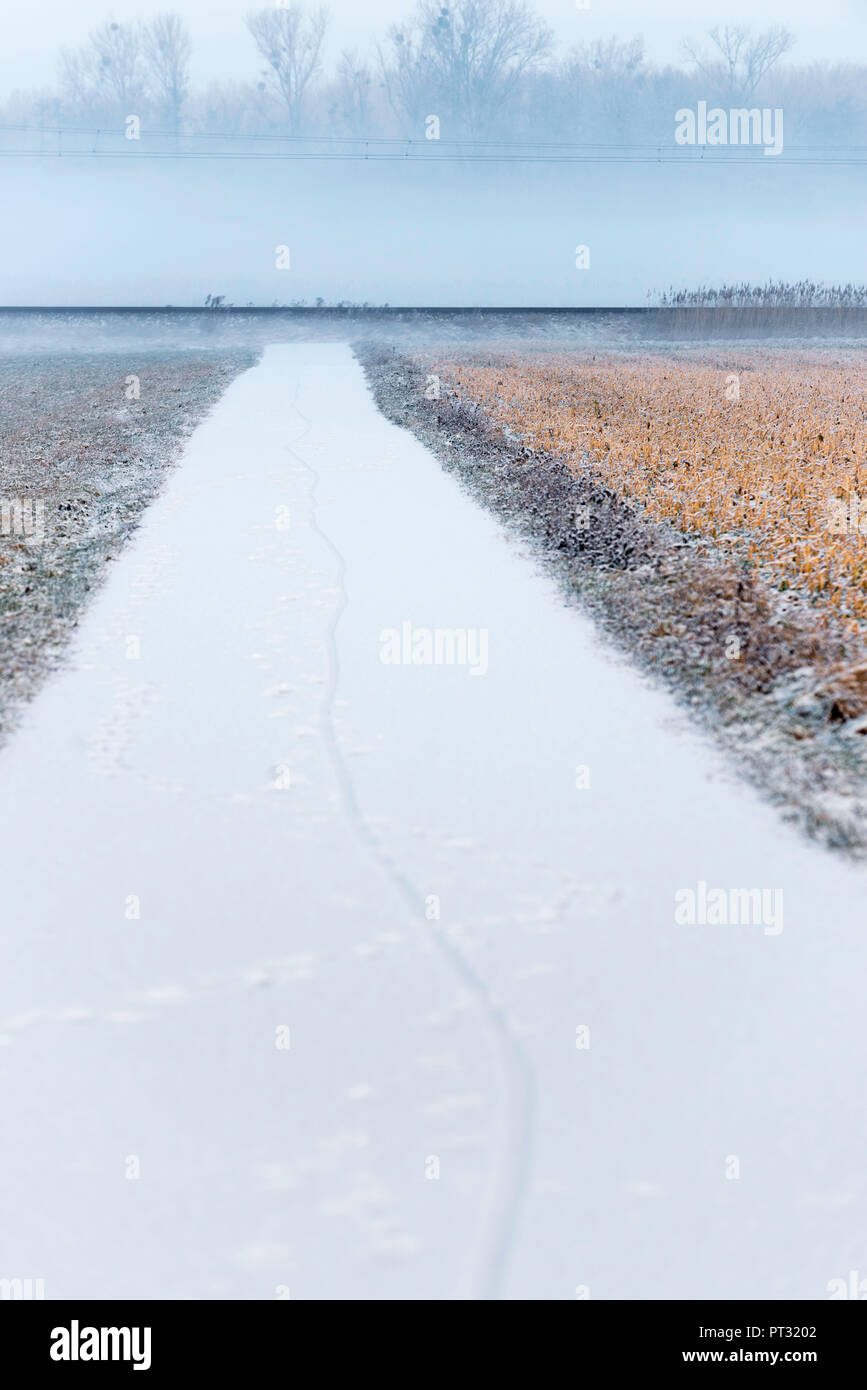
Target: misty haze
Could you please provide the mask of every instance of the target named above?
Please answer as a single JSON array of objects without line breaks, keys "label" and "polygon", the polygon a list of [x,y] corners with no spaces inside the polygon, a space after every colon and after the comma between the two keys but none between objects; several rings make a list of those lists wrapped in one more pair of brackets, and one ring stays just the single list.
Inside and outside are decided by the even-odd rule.
[{"label": "misty haze", "polygon": [[256,1302],[579,1301],[583,1343],[620,1370],[698,1361],[841,1364],[860,1330],[824,1304],[867,1299],[864,991],[867,974],[867,272],[867,18],[858,4],[616,4],[481,0],[229,6],[54,1],[0,21],[0,278],[0,799],[4,811],[0,1005],[0,1301],[24,1356],[227,1374],[285,1347],[293,1312],[266,1320]]}]

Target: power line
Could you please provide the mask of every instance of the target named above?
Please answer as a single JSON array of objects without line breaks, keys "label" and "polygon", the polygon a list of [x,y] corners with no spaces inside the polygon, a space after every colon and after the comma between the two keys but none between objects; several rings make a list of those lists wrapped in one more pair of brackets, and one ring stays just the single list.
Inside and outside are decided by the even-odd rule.
[{"label": "power line", "polygon": [[[58,147],[54,149],[0,149],[0,157],[37,158],[152,160],[210,161],[217,160],[280,162],[342,161],[369,162],[421,162],[429,165],[449,163],[532,164],[673,164],[712,167],[748,164],[766,166],[760,157],[761,147],[749,155],[714,152],[709,154],[685,151],[681,153],[665,152],[660,148],[656,154],[595,155],[591,154],[564,155],[498,154],[423,154],[411,152],[316,152],[294,151],[260,153],[253,151],[152,151],[72,149]],[[780,155],[773,158],[773,165],[800,166],[859,166],[867,164],[867,157],[790,157]]]},{"label": "power line", "polygon": [[[425,158],[443,158],[436,150],[445,147],[471,150],[482,149],[530,151],[541,150],[661,151],[668,148],[660,142],[604,142],[525,140],[487,140],[471,138],[441,138],[435,141],[410,137],[363,136],[353,135],[306,135],[226,132],[184,132],[146,129],[143,137],[148,139],[205,140],[222,142],[253,141],[307,145],[312,144],[386,147],[401,151],[418,149],[426,151]],[[52,134],[60,138],[71,135],[126,138],[126,128],[10,125],[0,127],[0,133]],[[867,145],[788,145],[787,150],[809,154],[867,152]],[[709,147],[680,147],[681,153],[671,150],[674,158],[689,157],[692,151]],[[714,157],[728,157],[724,152],[733,146],[714,147]],[[764,147],[758,145],[749,147],[758,151]]]}]

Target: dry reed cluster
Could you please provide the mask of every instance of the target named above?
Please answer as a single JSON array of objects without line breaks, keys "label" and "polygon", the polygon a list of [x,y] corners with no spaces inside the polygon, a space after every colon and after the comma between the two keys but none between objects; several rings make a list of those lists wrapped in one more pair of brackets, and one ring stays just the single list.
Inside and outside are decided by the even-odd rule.
[{"label": "dry reed cluster", "polygon": [[504,354],[481,364],[455,359],[433,366],[450,388],[478,402],[493,421],[537,448],[551,451],[577,469],[588,463],[625,501],[691,535],[705,538],[782,589],[794,589],[852,622],[867,616],[867,356],[853,351],[836,355],[765,351],[733,354],[730,361],[708,352],[655,355]]}]

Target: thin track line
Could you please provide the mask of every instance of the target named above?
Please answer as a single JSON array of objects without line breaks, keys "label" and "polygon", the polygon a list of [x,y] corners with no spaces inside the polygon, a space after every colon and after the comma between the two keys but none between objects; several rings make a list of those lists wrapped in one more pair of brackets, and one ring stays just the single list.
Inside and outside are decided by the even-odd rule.
[{"label": "thin track line", "polygon": [[[507,1092],[507,1120],[500,1182],[478,1275],[476,1298],[488,1300],[500,1297],[528,1183],[536,1102],[535,1088],[531,1067],[501,1008],[494,1003],[482,978],[440,930],[429,931],[442,956],[474,999],[484,1019],[499,1054]],[[293,446],[286,445],[288,451],[310,475],[311,528],[335,559],[338,600],[327,629],[328,676],[320,710],[320,728],[334,769],[347,818],[360,842],[386,875],[414,918],[420,919],[423,896],[369,826],[360,809],[355,787],[340,745],[334,721],[334,707],[340,675],[337,629],[348,602],[345,556],[318,524],[316,507],[320,474]],[[305,437],[313,426],[297,404],[301,382],[299,377],[292,405],[305,426]]]}]

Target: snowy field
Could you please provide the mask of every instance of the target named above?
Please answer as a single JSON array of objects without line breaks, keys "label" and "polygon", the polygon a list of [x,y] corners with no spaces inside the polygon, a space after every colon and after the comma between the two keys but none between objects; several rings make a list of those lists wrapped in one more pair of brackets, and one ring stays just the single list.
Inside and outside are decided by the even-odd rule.
[{"label": "snowy field", "polygon": [[[44,688],[0,758],[5,897],[0,978],[0,1276],[44,1279],[47,1298],[825,1298],[828,1282],[867,1265],[867,1117],[863,1105],[867,879],[799,838],[732,776],[662,695],[613,658],[496,523],[463,495],[419,442],[381,418],[345,343],[276,345],[228,388],[86,615],[68,667]],[[767,890],[750,923],[714,922],[751,888]],[[691,889],[703,921],[679,922]],[[721,888],[725,911],[700,907]]]}]

